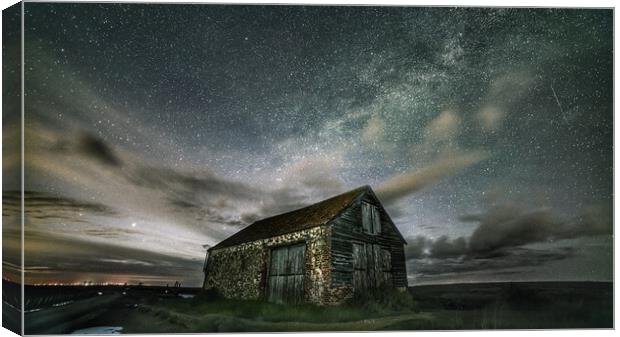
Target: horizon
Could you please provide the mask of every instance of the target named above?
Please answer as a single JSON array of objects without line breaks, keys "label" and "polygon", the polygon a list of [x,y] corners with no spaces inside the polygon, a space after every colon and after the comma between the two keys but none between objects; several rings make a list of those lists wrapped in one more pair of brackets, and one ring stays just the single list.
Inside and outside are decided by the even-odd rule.
[{"label": "horizon", "polygon": [[[481,281],[459,282],[449,282],[427,283],[409,284],[408,287],[427,286],[455,285],[468,284],[496,284],[519,283],[614,283],[614,280],[562,280],[558,281],[552,280],[507,280],[505,281]],[[69,283],[63,284],[59,283],[55,284],[49,283],[41,283],[33,284],[25,283],[24,286],[40,286],[44,287],[55,286],[65,286],[88,287],[154,287],[165,288],[188,289],[203,289],[199,286],[180,286],[178,287],[159,284],[124,284],[120,283],[116,284],[83,284],[80,282],[75,283]],[[16,285],[20,285],[20,282],[16,282],[3,277],[3,281],[7,281]]]}]

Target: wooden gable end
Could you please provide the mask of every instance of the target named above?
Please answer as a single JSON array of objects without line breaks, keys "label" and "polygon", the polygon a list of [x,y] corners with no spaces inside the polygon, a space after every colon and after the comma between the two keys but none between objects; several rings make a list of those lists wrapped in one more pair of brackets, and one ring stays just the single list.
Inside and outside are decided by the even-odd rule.
[{"label": "wooden gable end", "polygon": [[[371,278],[378,279],[378,275],[389,274],[389,282],[397,287],[407,286],[404,247],[406,242],[400,233],[372,190],[368,188],[368,191],[360,195],[349,207],[345,209],[330,222],[332,229],[331,247],[332,265],[332,286],[337,287],[347,286],[352,288],[355,283],[359,284],[367,281],[355,281],[358,274],[363,273],[369,273]],[[364,204],[375,206],[379,213],[380,228],[378,232],[368,230],[363,223],[363,215],[367,215],[370,211],[364,211]],[[373,259],[389,259],[389,262],[378,261],[374,264],[359,265],[361,257],[366,261]],[[365,257],[356,256],[355,253],[364,250]]]},{"label": "wooden gable end", "polygon": [[381,230],[385,230],[387,235],[391,236],[393,238],[398,238],[402,244],[408,244],[383,206],[377,197],[372,190],[368,190],[362,197],[361,201],[370,203],[378,208],[380,213],[381,225]]}]

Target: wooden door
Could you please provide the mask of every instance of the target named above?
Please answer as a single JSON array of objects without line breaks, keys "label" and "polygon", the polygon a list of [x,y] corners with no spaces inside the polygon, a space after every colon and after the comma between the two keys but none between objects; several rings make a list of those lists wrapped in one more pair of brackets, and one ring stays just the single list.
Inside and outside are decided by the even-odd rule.
[{"label": "wooden door", "polygon": [[267,289],[268,295],[268,301],[276,303],[291,303],[293,304],[303,302],[304,294],[303,288],[304,274],[305,248],[305,244],[294,245],[276,248],[271,251],[271,257]]},{"label": "wooden door", "polygon": [[353,243],[353,285],[355,290],[361,290],[369,288],[374,288],[384,286],[391,286],[392,281],[391,272],[391,255],[390,251],[376,244],[364,243]]},{"label": "wooden door", "polygon": [[355,290],[362,289],[366,289],[368,286],[368,279],[367,272],[368,264],[366,258],[366,249],[364,244],[357,243],[353,243],[353,285]]},{"label": "wooden door", "polygon": [[392,270],[391,251],[383,247],[380,251],[380,257],[381,255],[380,262],[381,282],[380,286],[386,286],[390,287],[393,285],[392,276]]}]

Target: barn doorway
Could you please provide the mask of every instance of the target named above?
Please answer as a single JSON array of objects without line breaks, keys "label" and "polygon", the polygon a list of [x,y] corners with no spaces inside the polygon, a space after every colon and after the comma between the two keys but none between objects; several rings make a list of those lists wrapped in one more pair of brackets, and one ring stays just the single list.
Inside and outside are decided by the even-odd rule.
[{"label": "barn doorway", "polygon": [[388,248],[383,247],[377,244],[363,243],[353,243],[353,286],[356,291],[370,288],[387,287],[392,287],[392,275],[391,252]]},{"label": "barn doorway", "polygon": [[305,244],[297,244],[293,245],[275,248],[271,252],[271,259],[269,269],[269,274],[267,288],[268,297],[268,302],[294,304],[303,302],[304,296],[304,278]]}]

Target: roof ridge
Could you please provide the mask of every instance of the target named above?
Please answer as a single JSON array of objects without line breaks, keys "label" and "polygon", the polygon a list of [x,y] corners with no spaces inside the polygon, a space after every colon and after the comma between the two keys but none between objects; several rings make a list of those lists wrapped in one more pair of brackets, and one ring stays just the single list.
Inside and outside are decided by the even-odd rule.
[{"label": "roof ridge", "polygon": [[[344,209],[350,206],[353,201],[361,194],[367,191],[373,191],[369,185],[364,185],[359,187],[337,195],[288,212],[278,214],[255,221],[228,237],[209,249],[210,250],[227,247],[245,242],[255,241],[300,230],[316,227],[327,223],[338,215]],[[296,218],[295,216],[303,218],[284,222],[282,220],[288,217]],[[337,204],[333,207],[329,208],[330,204],[335,203],[343,198],[344,204]],[[314,210],[320,204],[326,205],[324,209]],[[239,239],[245,235],[249,238]],[[309,213],[302,216],[302,213]]]},{"label": "roof ridge", "polygon": [[305,206],[289,211],[282,213],[277,214],[264,218],[255,221],[246,227],[245,228],[249,227],[256,223],[276,217],[287,215],[287,214],[296,212],[300,210],[308,208],[313,206],[339,198],[350,193],[352,193],[358,190],[362,191],[362,190],[370,187],[369,185],[365,185],[339,194]]}]

